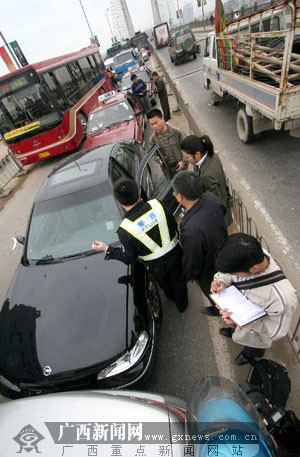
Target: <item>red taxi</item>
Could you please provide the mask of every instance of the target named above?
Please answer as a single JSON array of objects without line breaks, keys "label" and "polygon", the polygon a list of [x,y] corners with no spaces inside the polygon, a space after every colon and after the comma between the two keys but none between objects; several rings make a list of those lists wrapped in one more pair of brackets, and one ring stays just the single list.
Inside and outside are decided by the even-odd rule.
[{"label": "red taxi", "polygon": [[119,93],[112,91],[99,96],[99,102],[100,106],[90,114],[87,127],[87,138],[84,143],[82,148],[85,149],[101,145],[108,144],[128,139],[133,139],[141,143],[144,141],[144,121],[143,112],[138,100],[130,94]]}]

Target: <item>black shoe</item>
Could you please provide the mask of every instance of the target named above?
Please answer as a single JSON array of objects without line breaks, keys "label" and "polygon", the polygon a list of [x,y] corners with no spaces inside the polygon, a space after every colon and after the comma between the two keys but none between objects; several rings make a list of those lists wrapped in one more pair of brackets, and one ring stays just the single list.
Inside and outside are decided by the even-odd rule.
[{"label": "black shoe", "polygon": [[235,329],[230,327],[225,327],[227,328],[221,328],[219,329],[219,333],[224,336],[230,338],[232,338],[233,332],[234,334]]},{"label": "black shoe", "polygon": [[181,306],[176,305],[179,312],[182,313],[185,311],[188,306],[188,302],[185,303],[180,305]]},{"label": "black shoe", "polygon": [[201,312],[209,316],[218,316],[220,315],[218,310],[214,307],[212,306],[208,306],[210,307],[203,307],[201,310]]},{"label": "black shoe", "polygon": [[249,362],[249,358],[248,358],[244,355],[243,350],[236,358],[235,360],[237,365],[242,366],[240,365],[248,364]]}]

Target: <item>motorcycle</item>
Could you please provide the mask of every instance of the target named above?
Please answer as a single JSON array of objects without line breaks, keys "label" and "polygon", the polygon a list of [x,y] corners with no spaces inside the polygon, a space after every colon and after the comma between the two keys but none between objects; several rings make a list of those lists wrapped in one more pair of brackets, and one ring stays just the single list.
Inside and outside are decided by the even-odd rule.
[{"label": "motorcycle", "polygon": [[264,420],[246,394],[239,386],[224,378],[209,376],[200,379],[193,388],[188,405],[186,425],[186,433],[190,443],[194,445],[194,455],[198,457],[268,457],[277,457],[278,455],[275,443],[267,429]]}]

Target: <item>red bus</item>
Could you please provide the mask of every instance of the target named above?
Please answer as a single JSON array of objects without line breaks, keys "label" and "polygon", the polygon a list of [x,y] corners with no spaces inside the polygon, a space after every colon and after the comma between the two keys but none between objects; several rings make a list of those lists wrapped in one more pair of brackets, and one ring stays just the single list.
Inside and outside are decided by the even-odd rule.
[{"label": "red bus", "polygon": [[0,78],[0,132],[11,150],[22,164],[26,165],[40,161],[50,157],[76,149],[85,138],[87,119],[90,112],[97,106],[98,96],[112,89],[111,81],[104,77],[105,67],[97,46],[93,45],[79,51],[26,66]]}]

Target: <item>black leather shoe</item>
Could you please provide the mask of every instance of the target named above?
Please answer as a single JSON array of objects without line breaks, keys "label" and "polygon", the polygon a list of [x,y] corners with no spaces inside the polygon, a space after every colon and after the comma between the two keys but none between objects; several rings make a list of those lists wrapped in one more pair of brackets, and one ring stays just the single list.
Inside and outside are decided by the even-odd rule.
[{"label": "black leather shoe", "polygon": [[218,310],[214,307],[212,306],[208,306],[210,307],[203,307],[201,310],[201,312],[209,316],[218,316],[220,315]]},{"label": "black leather shoe", "polygon": [[223,328],[219,329],[219,333],[224,336],[230,338],[232,338],[232,336],[234,332],[235,329],[230,327],[225,327],[227,328]]},{"label": "black leather shoe", "polygon": [[249,363],[249,359],[244,355],[243,350],[236,358],[235,360],[237,365],[241,366],[242,365],[247,364]]}]

